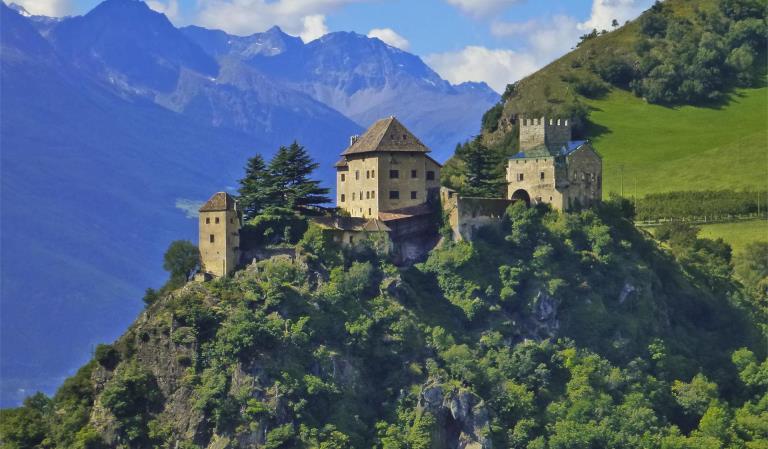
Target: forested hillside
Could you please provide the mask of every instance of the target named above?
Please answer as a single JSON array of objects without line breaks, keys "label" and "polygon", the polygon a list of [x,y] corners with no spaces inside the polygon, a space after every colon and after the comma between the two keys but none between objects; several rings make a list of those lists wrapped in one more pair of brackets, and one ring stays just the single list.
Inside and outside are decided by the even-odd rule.
[{"label": "forested hillside", "polygon": [[52,397],[31,396],[21,408],[1,411],[0,438],[8,448],[129,448],[476,448],[760,448],[768,442],[768,386],[766,348],[765,266],[745,265],[750,280],[745,286],[733,281],[730,249],[723,242],[699,239],[684,227],[670,228],[662,237],[665,249],[633,226],[631,204],[617,201],[592,211],[564,215],[541,207],[511,206],[500,231],[487,230],[475,243],[445,242],[423,263],[403,270],[390,265],[371,241],[353,252],[341,250],[317,228],[311,227],[296,245],[297,259],[266,259],[230,277],[207,283],[193,282],[158,297],[148,296],[148,307],[116,344],[99,346],[93,358]]},{"label": "forested hillside", "polygon": [[[768,129],[768,91],[766,87],[766,4],[764,0],[667,0],[656,4],[636,20],[610,30],[596,30],[583,36],[573,51],[528,77],[508,86],[501,102],[484,115],[482,146],[488,148],[498,164],[517,151],[517,115],[572,117],[576,120],[576,137],[591,139],[604,161],[604,193],[622,193],[627,196],[679,190],[764,189],[768,186],[765,169],[768,164]],[[460,189],[467,178],[466,157],[459,156],[448,163],[445,172],[449,184]],[[464,147],[465,152],[473,153],[471,144]]]}]

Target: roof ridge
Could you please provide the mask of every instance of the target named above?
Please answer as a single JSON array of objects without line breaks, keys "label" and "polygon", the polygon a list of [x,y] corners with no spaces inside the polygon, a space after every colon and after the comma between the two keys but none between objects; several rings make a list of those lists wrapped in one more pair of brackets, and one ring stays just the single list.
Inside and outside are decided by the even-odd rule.
[{"label": "roof ridge", "polygon": [[372,126],[367,129],[363,135],[353,141],[349,147],[342,154],[342,156],[353,154],[376,152],[420,152],[427,153],[431,150],[425,145],[393,115],[376,121]]}]

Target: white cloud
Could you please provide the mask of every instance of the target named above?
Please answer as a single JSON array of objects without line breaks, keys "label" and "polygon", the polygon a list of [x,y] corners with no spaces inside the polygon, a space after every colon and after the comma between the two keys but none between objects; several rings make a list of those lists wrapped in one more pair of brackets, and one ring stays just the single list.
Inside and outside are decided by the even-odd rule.
[{"label": "white cloud", "polygon": [[487,16],[500,11],[510,6],[521,3],[525,0],[445,0],[450,4],[457,7],[465,12],[475,16]]},{"label": "white cloud", "polygon": [[540,26],[539,21],[531,20],[524,22],[510,22],[495,20],[491,24],[491,32],[494,36],[501,37],[505,37],[529,33],[539,28]]},{"label": "white cloud", "polygon": [[146,4],[152,9],[157,12],[165,14],[171,22],[175,22],[180,19],[179,12],[179,7],[178,0],[168,0],[164,1],[160,0],[146,0]]},{"label": "white cloud", "polygon": [[367,36],[371,38],[377,38],[389,45],[400,49],[406,51],[410,48],[410,42],[405,38],[390,28],[377,28],[370,30]]},{"label": "white cloud", "polygon": [[221,29],[234,34],[246,35],[265,30],[275,25],[279,26],[286,32],[293,35],[300,35],[309,39],[315,39],[328,31],[325,22],[325,15],[339,8],[349,4],[362,2],[371,0],[199,0],[199,12],[194,22],[202,26]]},{"label": "white cloud", "polygon": [[539,66],[536,61],[531,55],[503,49],[490,49],[479,46],[469,46],[457,52],[451,52],[432,54],[425,57],[426,62],[445,79],[455,84],[467,81],[483,81],[487,83],[498,92],[503,92],[507,84],[515,81],[535,71]]},{"label": "white cloud", "polygon": [[612,30],[612,20],[617,20],[622,26],[625,21],[633,19],[653,4],[653,0],[593,0],[590,19],[578,25],[581,30],[590,30],[594,29],[601,30]]},{"label": "white cloud", "polygon": [[319,38],[328,33],[328,29],[325,23],[325,16],[321,14],[313,15],[302,17],[303,29],[299,34],[299,35],[305,43]]},{"label": "white cloud", "polygon": [[41,15],[55,17],[60,17],[72,13],[72,4],[71,0],[12,0],[21,6],[31,14],[34,15]]}]

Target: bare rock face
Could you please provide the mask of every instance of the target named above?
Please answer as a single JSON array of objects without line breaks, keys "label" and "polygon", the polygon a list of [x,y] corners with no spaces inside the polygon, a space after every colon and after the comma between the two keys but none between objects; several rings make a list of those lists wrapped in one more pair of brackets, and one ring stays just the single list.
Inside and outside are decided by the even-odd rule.
[{"label": "bare rock face", "polygon": [[434,383],[427,383],[421,393],[418,406],[420,410],[426,411],[437,418],[437,433],[434,437],[433,442],[434,447],[450,449],[492,449],[492,442],[487,436],[490,432],[488,411],[482,399],[468,390],[455,389]]}]

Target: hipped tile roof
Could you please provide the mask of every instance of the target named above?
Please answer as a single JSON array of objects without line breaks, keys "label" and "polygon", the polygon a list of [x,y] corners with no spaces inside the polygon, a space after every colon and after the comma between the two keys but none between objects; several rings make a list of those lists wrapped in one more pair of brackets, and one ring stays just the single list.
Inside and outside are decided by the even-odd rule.
[{"label": "hipped tile roof", "polygon": [[354,141],[341,155],[344,156],[355,154],[374,152],[428,152],[431,150],[427,147],[393,116],[376,122],[361,136]]},{"label": "hipped tile roof", "polygon": [[199,210],[199,212],[208,212],[217,211],[234,210],[236,207],[236,202],[234,198],[225,192],[216,192]]}]

